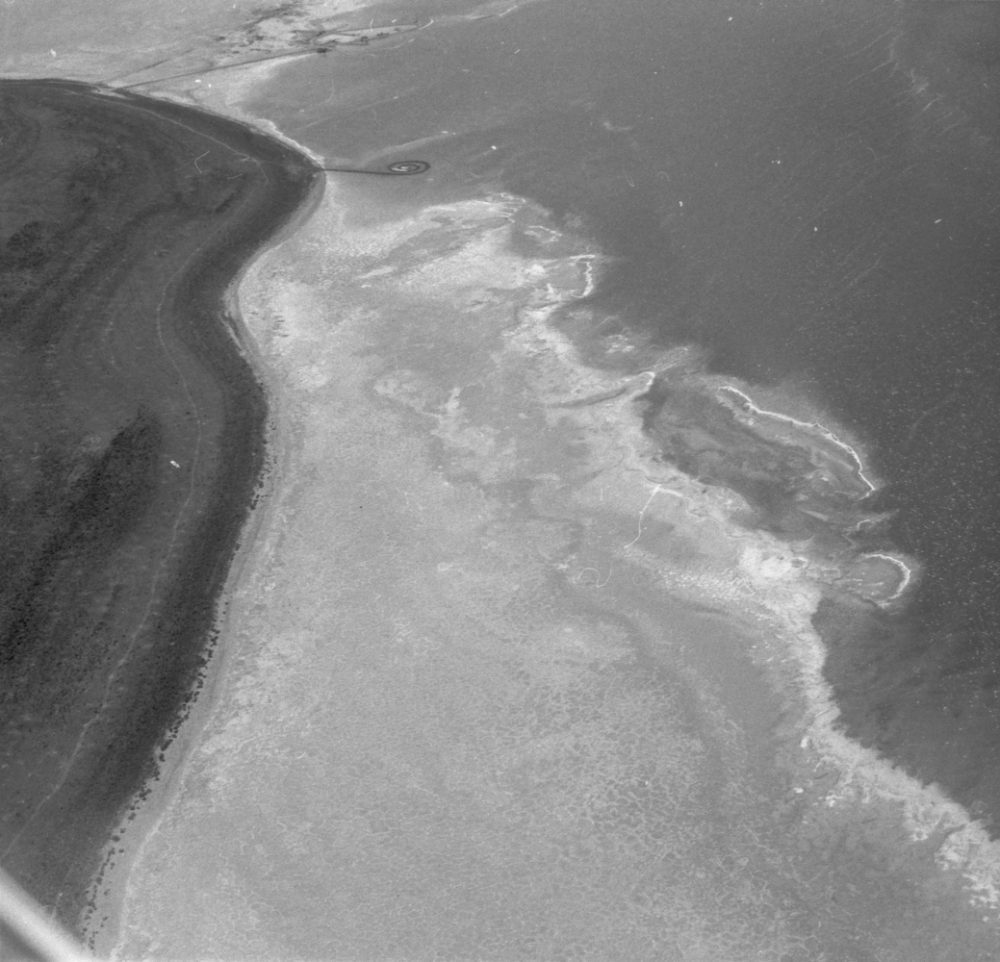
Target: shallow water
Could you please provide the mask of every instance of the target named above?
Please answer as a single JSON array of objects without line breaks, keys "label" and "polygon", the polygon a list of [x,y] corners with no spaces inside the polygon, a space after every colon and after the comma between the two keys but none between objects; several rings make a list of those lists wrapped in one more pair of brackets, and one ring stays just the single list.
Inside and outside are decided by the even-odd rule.
[{"label": "shallow water", "polygon": [[[987,960],[996,944],[994,850],[946,803],[832,733],[809,617],[818,595],[799,557],[772,538],[734,525],[735,497],[690,479],[659,457],[642,426],[653,374],[627,375],[586,366],[552,322],[602,274],[604,260],[535,205],[507,194],[435,205],[395,218],[373,187],[366,200],[335,193],[290,246],[257,262],[242,289],[244,311],[276,404],[276,479],[252,551],[231,595],[222,658],[207,714],[164,805],[151,806],[133,858],[114,859],[89,934],[116,958],[557,959],[742,960]],[[814,430],[816,459],[849,482],[852,469],[841,448]],[[676,355],[660,358],[698,401],[706,377]],[[120,927],[99,924],[118,891],[124,898]]]},{"label": "shallow water", "polygon": [[995,128],[980,86],[994,77],[988,37],[997,17],[890,3],[799,4],[587,3],[548,2],[499,19],[464,21],[455,15],[377,50],[343,50],[320,67],[311,60],[287,69],[254,109],[280,119],[283,130],[334,160],[364,163],[416,152],[435,166],[424,185],[400,184],[396,196],[403,205],[498,186],[542,203],[565,223],[581,229],[615,262],[571,328],[591,345],[590,359],[639,371],[668,346],[696,345],[699,371],[743,377],[768,403],[800,418],[830,422],[857,446],[880,489],[861,506],[858,491],[841,491],[854,507],[831,519],[831,504],[810,503],[805,480],[753,440],[718,470],[688,452],[686,465],[706,482],[732,486],[751,502],[746,524],[820,543],[819,557],[851,570],[861,552],[901,553],[921,579],[890,612],[858,605],[851,594],[830,593],[818,622],[833,649],[828,668],[850,731],[983,814],[1000,811],[997,554],[997,368],[1000,357],[996,256],[1000,180]]}]

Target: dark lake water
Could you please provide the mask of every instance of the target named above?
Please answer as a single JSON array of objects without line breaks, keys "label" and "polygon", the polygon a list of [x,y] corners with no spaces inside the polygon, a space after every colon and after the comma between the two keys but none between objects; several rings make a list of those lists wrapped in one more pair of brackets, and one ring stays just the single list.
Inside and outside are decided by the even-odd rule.
[{"label": "dark lake water", "polygon": [[[885,610],[832,592],[815,619],[831,650],[827,668],[850,731],[983,815],[1000,814],[1000,431],[1000,299],[999,4],[859,2],[710,2],[700,0],[554,0],[520,7],[515,15],[463,21],[452,4],[421,4],[418,16],[442,18],[430,27],[369,48],[337,50],[326,73],[313,59],[291,67],[256,110],[279,118],[286,133],[344,165],[417,156],[433,163],[432,177],[393,184],[399,203],[423,203],[473,189],[506,190],[538,200],[616,259],[588,307],[591,321],[576,332],[604,362],[637,365],[672,345],[698,345],[704,356],[702,374],[730,374],[760,388],[786,412],[835,424],[864,454],[867,467],[883,484],[862,508],[888,517],[852,538],[810,520],[808,533],[840,552],[898,551],[919,561],[922,579],[901,605]],[[758,523],[790,534],[788,514],[801,497],[787,477],[754,479]],[[606,354],[623,337],[638,348],[627,359]]]}]

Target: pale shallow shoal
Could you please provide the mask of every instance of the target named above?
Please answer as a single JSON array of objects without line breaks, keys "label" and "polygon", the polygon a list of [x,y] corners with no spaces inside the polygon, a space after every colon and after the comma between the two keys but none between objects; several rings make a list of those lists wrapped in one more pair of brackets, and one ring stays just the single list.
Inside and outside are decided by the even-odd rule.
[{"label": "pale shallow shoal", "polygon": [[[848,801],[827,802],[819,760],[800,730],[777,731],[780,703],[769,693],[762,666],[795,680],[802,666],[778,643],[812,610],[816,590],[796,575],[787,550],[727,525],[727,503],[656,463],[641,430],[637,403],[651,375],[614,376],[587,369],[551,325],[553,310],[588,293],[601,259],[518,198],[501,196],[446,205],[365,227],[347,222],[350,205],[332,193],[296,240],[255,264],[240,295],[274,399],[278,459],[265,518],[229,601],[224,666],[212,710],[171,799],[141,846],[127,886],[118,958],[702,958],[807,958],[811,937],[844,926],[842,903],[854,900],[888,959],[925,958],[913,917],[933,928],[955,913],[944,888],[929,905],[913,881],[934,869],[933,852],[886,866],[874,882],[859,879],[866,853],[830,844],[830,833],[856,833]],[[871,816],[890,820],[865,844],[899,850],[905,826],[876,808]],[[829,844],[819,874],[812,852]]]}]

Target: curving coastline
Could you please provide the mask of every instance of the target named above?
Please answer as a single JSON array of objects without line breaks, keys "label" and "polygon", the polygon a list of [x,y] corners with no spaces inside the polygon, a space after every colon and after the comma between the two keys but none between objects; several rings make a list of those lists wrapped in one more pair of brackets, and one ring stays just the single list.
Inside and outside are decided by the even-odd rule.
[{"label": "curving coastline", "polygon": [[[256,261],[240,288],[247,322],[275,397],[276,479],[252,553],[234,585],[225,627],[225,669],[166,803],[155,809],[125,871],[116,869],[89,935],[110,958],[477,957],[554,958],[580,946],[580,958],[861,958],[987,960],[995,943],[996,851],[959,808],[840,735],[812,617],[824,575],[782,537],[740,523],[753,504],[664,462],[659,438],[675,409],[711,403],[720,437],[744,428],[715,398],[720,381],[670,353],[643,372],[602,371],[585,364],[559,322],[607,268],[607,258],[564,230],[544,208],[506,194],[436,205],[373,227],[352,225],[335,188],[295,241]],[[803,431],[800,451],[774,440],[771,418],[745,434],[742,451],[787,457],[787,471],[815,478],[816,509],[835,501],[807,460],[862,488],[850,461]]]},{"label": "curving coastline", "polygon": [[319,168],[299,152],[244,125],[185,106],[59,79],[0,82],[0,108],[5,126],[17,132],[0,146],[0,202],[5,213],[0,241],[0,440],[6,453],[0,476],[0,514],[7,533],[0,554],[4,575],[0,603],[0,862],[71,926],[84,911],[85,892],[111,833],[126,815],[127,803],[151,776],[194,694],[209,653],[215,607],[264,466],[265,397],[240,348],[238,330],[222,305],[225,291],[249,256],[278,231],[320,186]]},{"label": "curving coastline", "polygon": [[[194,706],[106,855],[79,927],[97,952],[112,958],[394,957],[503,955],[611,958],[849,958],[970,962],[995,958],[1000,852],[977,808],[892,764],[846,726],[872,703],[871,684],[837,689],[869,620],[895,620],[922,587],[924,570],[890,541],[892,478],[869,435],[786,387],[712,373],[698,347],[661,352],[624,333],[601,341],[620,362],[613,372],[584,362],[583,332],[614,327],[599,301],[580,304],[615,265],[611,253],[520,193],[453,197],[369,220],[385,178],[336,180],[308,229],[248,267],[240,289],[250,356],[268,399],[267,477],[228,572],[216,655]],[[134,491],[143,494],[142,460],[161,468],[159,424],[144,411],[106,444],[108,465],[136,464]],[[255,84],[280,101],[280,77],[262,66],[246,84],[184,95],[298,138],[281,113],[243,112]],[[474,151],[429,137],[419,142],[447,185]],[[851,251],[849,282],[860,290],[887,269]],[[732,243],[729,255],[753,260],[768,222],[752,211],[754,244]],[[930,405],[902,433],[915,440],[949,398]],[[671,166],[687,221],[703,207]],[[420,82],[383,77],[385,88],[427,100]],[[910,741],[928,747],[947,740],[947,718]],[[343,122],[346,110],[328,122],[338,141],[364,144]],[[505,156],[503,168],[525,169],[535,144]],[[793,168],[785,152],[762,154],[776,176]],[[604,133],[631,134],[626,118],[610,113]],[[316,158],[340,156],[328,141],[310,141]],[[188,159],[200,172],[206,160],[199,148]],[[702,59],[717,42],[690,44]]]}]

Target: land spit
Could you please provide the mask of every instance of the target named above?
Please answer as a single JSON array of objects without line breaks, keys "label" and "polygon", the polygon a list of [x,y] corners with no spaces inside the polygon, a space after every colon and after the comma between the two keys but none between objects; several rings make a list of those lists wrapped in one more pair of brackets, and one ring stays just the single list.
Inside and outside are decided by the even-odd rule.
[{"label": "land spit", "polygon": [[40,900],[72,926],[80,917],[87,888],[110,835],[157,772],[157,762],[196,693],[210,646],[216,604],[264,466],[265,397],[242,352],[238,327],[224,309],[224,293],[249,256],[286,223],[317,186],[316,169],[305,156],[239,123],[179,105],[65,81],[4,81],[0,90],[4,126],[0,295],[4,319],[0,337],[0,421],[5,455],[0,490],[5,531],[0,602],[0,762],[4,787],[0,804],[0,861]]}]

